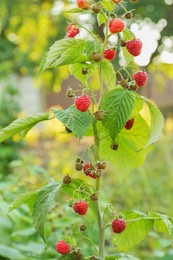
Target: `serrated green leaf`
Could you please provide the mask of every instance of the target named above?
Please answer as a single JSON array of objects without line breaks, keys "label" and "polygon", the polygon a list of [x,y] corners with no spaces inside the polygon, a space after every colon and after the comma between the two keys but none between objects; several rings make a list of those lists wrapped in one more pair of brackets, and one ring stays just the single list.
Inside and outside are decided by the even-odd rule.
[{"label": "serrated green leaf", "polygon": [[173,222],[171,218],[170,220],[170,217],[166,215],[155,212],[150,212],[150,216],[154,217],[158,218],[156,217],[160,218],[159,220],[155,220],[154,222],[154,226],[155,226],[157,232],[164,233],[162,232],[167,233],[168,233],[172,241],[173,239]]},{"label": "serrated green leaf", "polygon": [[105,23],[105,15],[101,12],[100,11],[97,15],[97,21],[99,26],[100,26]]},{"label": "serrated green leaf", "polygon": [[100,67],[101,65],[101,73],[104,81],[108,89],[112,89],[115,88],[116,84],[116,74],[114,68],[112,64],[109,60],[103,59],[101,62]]},{"label": "serrated green leaf", "polygon": [[115,6],[113,2],[114,1],[103,0],[99,3],[104,7],[104,9],[110,12],[112,12],[113,11]]},{"label": "serrated green leaf", "polygon": [[12,122],[11,124],[0,131],[0,142],[1,142],[12,136],[25,130],[29,130],[30,129],[38,123],[42,121],[50,119],[49,118],[49,114],[47,113],[37,113],[32,115],[24,117],[25,118],[18,119]]},{"label": "serrated green leaf", "polygon": [[[95,64],[93,63],[89,64],[85,63],[84,64],[82,63],[78,63],[70,65],[70,73],[85,85],[87,81],[87,80],[92,74],[95,69]],[[85,74],[82,73],[82,69],[84,68],[87,69],[87,73]]]},{"label": "serrated green leaf", "polygon": [[91,112],[89,110],[85,112],[82,112],[76,109],[75,106],[71,106],[66,110],[62,110],[52,109],[53,112],[56,118],[58,119],[75,134],[78,138],[82,138],[82,137],[87,130],[91,124],[93,120]]},{"label": "serrated green leaf", "polygon": [[[82,191],[88,192],[90,194],[94,192],[94,191],[93,187],[83,180],[75,178],[70,179],[72,180],[70,184],[67,184],[69,185],[63,183],[61,187],[64,191],[71,195],[72,197],[77,198],[79,197],[79,193],[80,193],[80,197],[81,195],[84,199],[86,197],[86,193],[82,193]],[[75,190],[79,190],[79,192],[75,192],[77,191]]]},{"label": "serrated green leaf", "polygon": [[150,118],[150,122],[151,134],[148,144],[147,142],[147,146],[151,144],[152,144],[158,140],[161,135],[163,129],[164,121],[163,115],[161,114],[160,110],[149,101],[147,101],[147,103],[149,108]]},{"label": "serrated green leaf", "polygon": [[31,210],[36,200],[36,198],[39,192],[39,190],[35,190],[37,191],[33,191],[25,193],[17,197],[12,203],[9,208],[9,211],[11,211],[19,207],[23,204],[24,204],[28,205]]},{"label": "serrated green leaf", "polygon": [[55,196],[58,189],[60,188],[61,184],[62,183],[50,182],[49,184],[42,188],[40,190],[36,198],[36,200],[33,209],[33,215],[32,213],[33,219],[33,223],[39,235],[45,240],[44,235],[44,226],[47,213]]},{"label": "serrated green leaf", "polygon": [[83,53],[85,46],[85,41],[81,39],[70,39],[66,38],[55,42],[50,48],[47,54],[46,59],[44,62],[45,64],[46,65],[42,66],[42,71],[40,67],[40,73],[44,71],[44,70],[48,68],[57,67],[63,65],[72,64],[78,62],[83,62],[87,60],[87,56]]},{"label": "serrated green leaf", "polygon": [[142,215],[136,212],[130,212],[125,215],[126,224],[126,228],[122,233],[113,235],[113,244],[114,242],[116,246],[118,251],[127,251],[135,245],[140,243],[149,232],[153,226],[154,221],[150,219],[142,219]]},{"label": "serrated green leaf", "polygon": [[47,54],[46,52],[42,59],[39,66],[37,77],[41,76],[40,75],[44,69],[44,67],[46,63]]},{"label": "serrated green leaf", "polygon": [[85,47],[85,52],[88,56],[90,59],[92,54],[94,52],[101,52],[102,47],[98,42],[94,41],[87,41]]},{"label": "serrated green leaf", "polygon": [[116,137],[121,130],[124,126],[127,121],[128,120],[131,113],[134,105],[135,99],[134,95],[130,94],[132,93],[120,87],[117,87],[117,88],[113,90],[108,92],[102,99],[100,105],[100,110],[102,110],[106,113],[102,122],[103,126],[108,130],[113,141],[114,141]]}]

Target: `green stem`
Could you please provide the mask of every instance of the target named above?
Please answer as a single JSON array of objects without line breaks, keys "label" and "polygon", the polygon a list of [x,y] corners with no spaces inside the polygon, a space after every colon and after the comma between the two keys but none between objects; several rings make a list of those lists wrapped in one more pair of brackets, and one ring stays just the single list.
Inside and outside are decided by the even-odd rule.
[{"label": "green stem", "polygon": [[[95,201],[95,207],[97,220],[99,231],[99,254],[100,260],[104,260],[104,227],[103,227],[101,215],[99,201],[99,197],[97,201]],[[95,156],[95,160],[100,160],[99,147],[99,140],[97,128],[97,122],[94,118],[93,124],[94,138],[96,151]],[[96,179],[95,193],[96,192],[100,193],[99,192],[100,188],[100,177]]]}]

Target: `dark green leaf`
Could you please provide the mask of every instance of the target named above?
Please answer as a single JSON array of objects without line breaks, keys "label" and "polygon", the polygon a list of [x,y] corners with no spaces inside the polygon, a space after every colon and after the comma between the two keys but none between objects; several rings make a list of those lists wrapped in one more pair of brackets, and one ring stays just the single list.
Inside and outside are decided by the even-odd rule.
[{"label": "dark green leaf", "polygon": [[37,196],[33,209],[33,222],[34,226],[41,237],[45,240],[44,235],[44,226],[47,213],[55,196],[58,189],[60,188],[61,184],[62,183],[50,182],[49,184],[42,188],[40,190]]},{"label": "dark green leaf", "polygon": [[135,99],[134,95],[130,94],[132,93],[120,87],[117,87],[117,88],[109,92],[103,96],[102,101],[101,99],[100,109],[106,112],[103,120],[102,123],[104,127],[108,130],[113,141],[114,141],[116,137],[121,130],[124,126],[127,121],[128,120],[131,113],[134,105]]},{"label": "dark green leaf", "polygon": [[47,113],[37,113],[32,115],[24,117],[25,118],[18,119],[12,122],[11,124],[0,131],[0,142],[1,142],[10,137],[25,130],[25,131],[31,129],[33,126],[42,121],[50,119],[49,118],[49,114]]},{"label": "dark green leaf", "polygon": [[75,106],[71,106],[66,110],[62,110],[52,109],[53,112],[56,118],[58,119],[75,134],[78,138],[82,138],[82,137],[87,130],[91,124],[93,119],[92,116],[91,112],[89,110],[85,112],[82,112],[76,109]]}]

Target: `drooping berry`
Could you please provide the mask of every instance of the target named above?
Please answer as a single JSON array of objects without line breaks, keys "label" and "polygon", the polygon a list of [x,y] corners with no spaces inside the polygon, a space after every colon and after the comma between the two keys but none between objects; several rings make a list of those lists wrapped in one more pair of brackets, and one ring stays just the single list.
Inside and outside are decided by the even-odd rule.
[{"label": "drooping berry", "polygon": [[72,180],[70,176],[68,174],[66,175],[65,175],[63,179],[63,183],[68,185],[69,184],[70,184]]},{"label": "drooping berry", "polygon": [[116,143],[112,143],[110,146],[111,149],[113,150],[117,150],[118,148],[118,143],[114,142]]},{"label": "drooping berry", "polygon": [[142,48],[142,44],[141,40],[137,39],[132,39],[134,40],[131,40],[127,42],[126,43],[126,47],[128,51],[131,55],[136,56],[140,55]]},{"label": "drooping berry", "polygon": [[133,126],[134,122],[134,118],[129,119],[126,123],[125,126],[124,126],[126,130],[130,130]]},{"label": "drooping berry", "polygon": [[115,233],[120,233],[126,228],[126,224],[125,220],[117,218],[112,222],[112,231]]},{"label": "drooping berry", "polygon": [[124,17],[127,19],[131,19],[133,16],[132,12],[128,12],[124,14]]},{"label": "drooping berry", "polygon": [[74,24],[70,24],[67,28],[66,32],[66,36],[65,37],[73,38],[74,37],[79,33],[79,28]]},{"label": "drooping berry", "polygon": [[72,252],[74,257],[74,260],[82,260],[83,259],[83,255],[81,253],[80,249],[78,249]]},{"label": "drooping berry", "polygon": [[90,5],[88,1],[86,0],[77,0],[77,6],[82,9],[87,10],[90,8]]},{"label": "drooping berry", "polygon": [[91,57],[93,61],[98,62],[100,62],[102,59],[102,54],[98,52],[93,52]]},{"label": "drooping berry", "polygon": [[73,89],[69,87],[66,92],[66,96],[69,97],[74,97],[74,90]]},{"label": "drooping berry", "polygon": [[74,101],[74,103],[76,107],[76,109],[82,112],[86,112],[88,109],[91,103],[90,97],[87,95],[85,94],[79,97],[76,97]]},{"label": "drooping berry", "polygon": [[76,161],[75,165],[75,169],[78,171],[80,171],[84,168],[83,167],[84,160],[80,158],[77,158]]},{"label": "drooping berry", "polygon": [[80,226],[80,231],[85,231],[87,228],[86,224],[84,223],[83,222]]},{"label": "drooping berry", "polygon": [[122,20],[119,18],[115,18],[109,21],[109,29],[111,33],[116,33],[120,32],[124,29],[125,25],[123,21],[124,20]]},{"label": "drooping berry", "polygon": [[102,121],[104,117],[104,111],[102,110],[97,110],[99,111],[94,112],[95,119],[99,121]]},{"label": "drooping berry", "polygon": [[104,58],[109,60],[113,60],[116,54],[116,50],[114,49],[106,49],[108,50],[104,50]]},{"label": "drooping berry", "polygon": [[97,201],[98,199],[98,193],[94,193],[90,195],[90,199],[93,201]]},{"label": "drooping berry", "polygon": [[137,86],[141,87],[145,85],[147,81],[148,77],[147,73],[142,71],[139,71],[133,74],[133,79],[134,79]]},{"label": "drooping berry", "polygon": [[85,201],[79,201],[75,203],[75,205],[74,203],[72,207],[74,211],[80,215],[85,215],[87,213],[88,207],[88,203]]},{"label": "drooping berry", "polygon": [[59,241],[56,245],[56,251],[61,254],[66,255],[64,254],[69,254],[70,250],[70,245],[66,243],[66,242],[62,240],[63,241]]},{"label": "drooping berry", "polygon": [[99,13],[101,9],[101,5],[98,4],[94,4],[94,6],[93,4],[91,8],[93,12],[97,14],[98,13]]},{"label": "drooping berry", "polygon": [[95,167],[90,164],[90,162],[86,162],[83,166],[83,170],[85,175],[90,177],[94,179],[95,179],[99,176],[96,175],[96,171]]}]

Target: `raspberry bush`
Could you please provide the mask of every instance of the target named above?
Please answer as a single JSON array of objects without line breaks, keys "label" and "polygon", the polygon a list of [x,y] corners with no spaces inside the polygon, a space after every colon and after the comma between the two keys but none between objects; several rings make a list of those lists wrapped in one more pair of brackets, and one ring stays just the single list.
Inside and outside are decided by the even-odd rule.
[{"label": "raspberry bush", "polygon": [[[139,87],[143,87],[146,83],[148,76],[146,72],[141,70],[135,62],[134,57],[140,55],[142,48],[142,41],[136,38],[132,31],[128,29],[128,21],[132,16],[132,12],[127,10],[128,4],[120,0],[109,1],[101,0],[96,2],[88,0],[76,0],[76,7],[67,12],[82,14],[90,14],[95,17],[98,26],[104,28],[104,38],[80,24],[75,19],[68,25],[63,39],[55,42],[44,56],[40,66],[39,74],[49,69],[67,65],[71,74],[80,82],[80,88],[76,90],[68,88],[66,98],[71,98],[71,106],[64,110],[52,107],[52,113],[39,113],[16,120],[0,132],[0,142],[18,133],[25,136],[29,130],[41,121],[55,119],[61,121],[67,134],[74,135],[78,141],[89,136],[90,144],[82,153],[78,153],[74,168],[79,174],[79,178],[67,175],[57,182],[51,179],[47,185],[37,190],[23,194],[12,203],[11,211],[23,204],[29,205],[32,211],[33,223],[39,235],[46,241],[44,229],[47,214],[52,203],[59,191],[70,195],[69,202],[63,201],[69,206],[69,210],[74,213],[73,218],[83,218],[77,228],[81,233],[79,238],[76,231],[76,227],[72,227],[69,235],[57,238],[52,246],[56,248],[59,259],[116,259],[122,256],[119,252],[127,251],[137,244],[141,242],[144,238],[153,228],[159,232],[166,232],[172,237],[172,218],[155,212],[144,213],[131,210],[120,212],[113,206],[101,199],[101,187],[103,177],[106,186],[106,169],[115,174],[119,174],[121,180],[132,170],[143,163],[148,152],[153,148],[153,144],[158,140],[161,134],[163,125],[163,117],[157,107],[149,100],[135,92]],[[87,232],[88,228],[85,222],[88,216],[93,219],[90,229],[98,234],[97,239],[92,241]],[[93,255],[83,254],[83,247],[85,247],[85,241],[89,241],[93,251]],[[117,246],[114,251],[108,252],[105,248],[105,239]],[[81,30],[85,30],[88,34],[87,38],[82,38]],[[97,221],[97,228],[92,226]],[[117,62],[119,57],[122,63]]]}]

